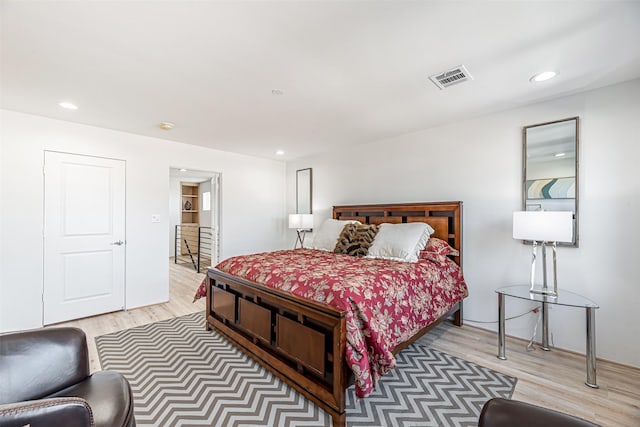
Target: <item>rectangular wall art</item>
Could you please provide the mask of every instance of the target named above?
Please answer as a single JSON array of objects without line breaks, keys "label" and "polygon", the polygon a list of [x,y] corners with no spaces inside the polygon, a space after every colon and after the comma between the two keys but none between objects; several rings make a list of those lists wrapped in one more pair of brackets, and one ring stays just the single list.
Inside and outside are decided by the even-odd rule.
[{"label": "rectangular wall art", "polygon": [[526,189],[527,199],[558,199],[575,198],[575,177],[568,177],[566,178],[554,178],[530,180],[526,180]]}]

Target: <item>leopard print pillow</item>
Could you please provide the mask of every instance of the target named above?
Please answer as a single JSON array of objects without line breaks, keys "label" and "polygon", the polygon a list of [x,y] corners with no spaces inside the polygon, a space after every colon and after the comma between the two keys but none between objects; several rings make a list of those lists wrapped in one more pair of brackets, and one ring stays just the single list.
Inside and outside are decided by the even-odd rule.
[{"label": "leopard print pillow", "polygon": [[337,243],[334,249],[334,253],[349,254],[347,255],[362,257],[367,255],[368,249],[371,245],[379,229],[378,225],[356,224],[348,224],[344,226]]}]

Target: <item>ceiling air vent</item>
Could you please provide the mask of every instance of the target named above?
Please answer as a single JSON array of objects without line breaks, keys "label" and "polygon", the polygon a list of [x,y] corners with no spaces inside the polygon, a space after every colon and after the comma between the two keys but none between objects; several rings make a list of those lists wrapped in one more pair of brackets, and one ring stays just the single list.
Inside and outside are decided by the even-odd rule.
[{"label": "ceiling air vent", "polygon": [[463,64],[443,72],[430,76],[429,79],[440,89],[444,89],[450,86],[470,80],[473,80],[473,78]]}]

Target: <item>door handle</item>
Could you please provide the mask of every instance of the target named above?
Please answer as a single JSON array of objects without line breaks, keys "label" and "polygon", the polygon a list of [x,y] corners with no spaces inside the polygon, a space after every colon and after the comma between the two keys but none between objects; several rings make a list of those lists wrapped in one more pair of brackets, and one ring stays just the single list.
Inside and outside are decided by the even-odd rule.
[{"label": "door handle", "polygon": [[120,246],[124,244],[126,242],[119,240],[118,241],[110,243],[110,245],[115,245]]}]

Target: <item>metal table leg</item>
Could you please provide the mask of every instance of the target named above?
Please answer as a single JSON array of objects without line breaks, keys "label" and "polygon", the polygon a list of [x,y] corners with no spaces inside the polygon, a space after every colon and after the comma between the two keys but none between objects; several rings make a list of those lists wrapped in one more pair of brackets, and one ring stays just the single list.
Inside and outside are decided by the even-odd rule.
[{"label": "metal table leg", "polygon": [[541,349],[545,351],[550,351],[549,342],[549,338],[548,315],[548,303],[543,301],[542,306],[542,340]]},{"label": "metal table leg", "polygon": [[502,360],[506,360],[505,350],[505,295],[501,293],[498,293],[498,309],[499,315],[498,330],[498,358]]},{"label": "metal table leg", "polygon": [[298,243],[300,243],[300,247],[303,248],[304,248],[304,235],[300,229],[299,229],[295,231],[297,232],[297,238],[294,247],[294,249],[296,249],[298,245]]},{"label": "metal table leg", "polygon": [[595,308],[591,307],[586,307],[586,361],[587,379],[585,383],[588,386],[592,388],[600,388],[596,383],[596,356],[595,333]]}]

